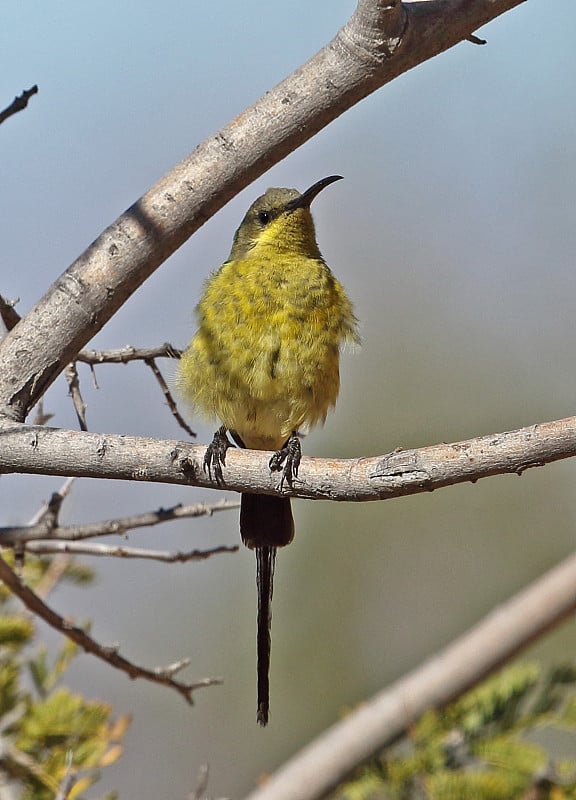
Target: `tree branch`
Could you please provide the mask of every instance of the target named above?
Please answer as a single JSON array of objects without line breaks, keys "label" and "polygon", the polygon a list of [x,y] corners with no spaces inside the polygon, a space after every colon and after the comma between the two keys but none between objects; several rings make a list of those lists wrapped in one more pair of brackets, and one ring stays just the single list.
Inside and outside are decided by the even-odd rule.
[{"label": "tree branch", "polygon": [[195,438],[196,434],[186,422],[178,410],[177,405],[164,379],[153,358],[145,358],[144,362],[151,370],[164,396],[167,405],[172,415],[178,424],[191,438]]},{"label": "tree branch", "polygon": [[358,766],[406,733],[414,722],[428,709],[442,707],[475,685],[511,658],[561,622],[576,609],[576,555],[572,555],[506,603],[492,612],[471,630],[409,674],[361,705],[358,709],[324,733],[287,763],[260,788],[251,793],[246,800],[317,800],[336,787]]},{"label": "tree branch", "polygon": [[38,86],[34,85],[29,89],[22,92],[19,96],[15,97],[12,103],[2,111],[0,113],[0,125],[10,117],[27,107],[29,99],[34,95],[38,93]]},{"label": "tree branch", "polygon": [[82,544],[75,542],[43,540],[31,540],[26,543],[24,550],[37,555],[43,555],[64,554],[76,556],[81,555],[113,557],[128,559],[146,559],[169,563],[185,563],[189,561],[203,561],[214,555],[222,553],[234,553],[239,550],[239,546],[219,546],[205,550],[179,551],[174,552],[153,550],[113,545],[93,544]]},{"label": "tree branch", "polygon": [[524,0],[434,0],[430,2],[401,3],[397,0],[360,0],[350,20],[322,50],[215,135],[206,140],[114,222],[55,282],[46,294],[0,344],[0,415],[20,423],[62,370],[160,264],[240,190],[367,95],[413,67],[466,39],[480,26],[517,5]]},{"label": "tree branch", "polygon": [[[399,449],[381,456],[351,459],[322,459],[303,457],[297,478],[292,485],[280,490],[280,478],[268,468],[270,453],[230,448],[227,453],[224,477],[226,489],[317,499],[356,501],[381,500],[428,491],[463,482],[471,482],[498,474],[522,474],[525,470],[576,455],[576,416],[538,424],[516,430],[488,435],[459,442],[408,450]],[[101,434],[23,425],[0,430],[0,472],[55,475],[144,481],[222,489],[202,468],[206,447],[183,442],[112,434]]]},{"label": "tree branch", "polygon": [[91,654],[129,675],[131,679],[140,678],[175,689],[189,704],[193,704],[192,693],[196,689],[221,683],[220,679],[209,678],[190,684],[175,680],[174,674],[188,664],[188,660],[183,660],[174,665],[151,670],[137,665],[129,661],[119,654],[117,647],[104,646],[98,643],[81,628],[75,626],[44,603],[42,599],[23,583],[20,578],[0,556],[0,578],[31,612],[41,618],[49,625],[73,641],[86,652]]},{"label": "tree branch", "polygon": [[130,345],[120,348],[105,350],[99,350],[89,349],[81,350],[73,359],[90,365],[95,365],[107,363],[128,363],[135,360],[141,360],[145,361],[163,357],[168,358],[180,358],[183,351],[175,347],[171,344],[167,342],[159,346],[147,348],[137,348]]},{"label": "tree branch", "polygon": [[[170,521],[211,515],[219,511],[238,508],[240,502],[224,499],[212,504],[200,503],[188,505],[178,505],[171,508],[137,514],[126,517],[72,526],[60,526],[47,521],[43,515],[33,524],[0,528],[0,547],[11,547],[33,541],[48,540],[52,542],[75,542],[96,537],[114,535],[123,535],[130,530],[150,527]],[[52,497],[61,496],[57,494]]]}]

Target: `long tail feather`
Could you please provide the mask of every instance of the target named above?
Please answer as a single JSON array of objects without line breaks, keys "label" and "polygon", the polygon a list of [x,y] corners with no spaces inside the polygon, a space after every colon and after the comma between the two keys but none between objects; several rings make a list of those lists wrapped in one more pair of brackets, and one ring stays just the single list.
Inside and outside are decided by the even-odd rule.
[{"label": "long tail feather", "polygon": [[269,673],[271,646],[271,638],[270,633],[272,613],[271,606],[273,591],[273,581],[276,553],[276,547],[256,547],[258,606],[257,627],[257,722],[262,726],[267,726],[269,714]]},{"label": "long tail feather", "polygon": [[269,712],[269,673],[271,646],[271,609],[275,561],[277,548],[289,544],[293,537],[294,527],[289,498],[261,495],[243,494],[241,500],[240,526],[243,542],[256,553],[258,606],[257,623],[257,679],[258,695],[257,722],[264,727],[268,722]]}]

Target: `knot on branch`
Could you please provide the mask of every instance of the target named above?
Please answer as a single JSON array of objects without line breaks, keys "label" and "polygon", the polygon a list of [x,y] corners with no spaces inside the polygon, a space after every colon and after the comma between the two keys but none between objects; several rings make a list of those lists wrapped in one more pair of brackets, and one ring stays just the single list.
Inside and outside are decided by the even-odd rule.
[{"label": "knot on branch", "polygon": [[407,25],[408,17],[406,10],[401,0],[359,0],[357,8],[351,18],[341,30],[339,35],[345,46],[354,56],[368,63],[379,64],[393,57],[402,42]]}]

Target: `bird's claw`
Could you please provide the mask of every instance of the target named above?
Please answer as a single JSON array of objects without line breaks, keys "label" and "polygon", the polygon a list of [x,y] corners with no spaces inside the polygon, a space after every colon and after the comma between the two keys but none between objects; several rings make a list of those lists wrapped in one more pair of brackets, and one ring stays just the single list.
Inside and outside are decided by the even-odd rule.
[{"label": "bird's claw", "polygon": [[297,433],[293,432],[288,439],[282,448],[274,453],[269,462],[269,467],[272,472],[282,472],[280,487],[282,491],[285,482],[292,488],[293,482],[297,477],[302,454],[301,449],[300,440]]},{"label": "bird's claw", "polygon": [[212,481],[212,471],[214,474],[214,479],[219,486],[224,483],[222,468],[225,463],[227,450],[231,445],[226,434],[226,430],[225,426],[221,426],[215,433],[212,441],[208,446],[203,461],[203,469]]}]

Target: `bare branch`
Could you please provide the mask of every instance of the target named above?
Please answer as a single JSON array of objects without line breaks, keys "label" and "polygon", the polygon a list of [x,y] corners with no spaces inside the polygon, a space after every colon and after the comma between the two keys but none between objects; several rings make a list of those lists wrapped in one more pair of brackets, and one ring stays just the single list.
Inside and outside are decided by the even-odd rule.
[{"label": "bare branch", "polygon": [[[471,482],[498,474],[522,474],[525,470],[576,455],[576,416],[449,444],[445,443],[418,449],[397,450],[381,456],[352,459],[320,459],[303,457],[297,481],[281,490],[279,477],[268,468],[270,453],[230,448],[227,453],[224,475],[226,489],[318,499],[357,501],[380,500],[429,491],[463,482]],[[206,447],[182,442],[112,434],[101,434],[23,425],[0,430],[0,472],[12,472],[145,481],[221,489],[202,468]]]},{"label": "bare branch", "polygon": [[63,541],[76,541],[103,536],[122,535],[128,531],[152,526],[179,519],[209,516],[216,512],[236,508],[240,505],[238,501],[223,499],[212,504],[200,503],[183,506],[178,505],[171,508],[138,514],[127,517],[72,526],[47,526],[42,518],[31,525],[0,528],[0,547],[9,547],[33,541],[48,539],[52,542]]},{"label": "bare branch", "polygon": [[128,559],[146,559],[159,561],[167,563],[180,563],[205,560],[216,554],[225,553],[234,553],[238,551],[239,546],[219,546],[206,550],[200,550],[169,552],[119,546],[112,546],[100,544],[81,544],[73,542],[43,541],[34,540],[26,542],[25,551],[38,555],[59,554],[117,557]]},{"label": "bare branch", "polygon": [[67,478],[59,490],[51,495],[50,500],[44,503],[29,522],[27,527],[31,528],[42,524],[47,525],[52,529],[57,526],[58,516],[64,499],[68,496],[75,481],[75,478]]},{"label": "bare branch", "polygon": [[336,36],[309,61],[195,150],[114,222],[54,284],[32,310],[0,343],[0,413],[11,421],[21,422],[63,369],[153,271],[236,193],[367,95],[413,67],[464,40],[480,26],[517,5],[524,0],[437,0],[433,2],[402,3],[397,0],[359,0],[356,11]]},{"label": "bare branch", "polygon": [[17,96],[10,105],[0,112],[0,125],[7,119],[27,107],[29,99],[34,95],[38,93],[38,86],[34,85],[30,89],[22,91],[21,95]]},{"label": "bare branch", "polygon": [[566,619],[576,608],[576,555],[572,555],[503,605],[493,611],[472,629],[418,668],[362,704],[343,720],[324,733],[287,763],[260,788],[251,793],[246,800],[315,800],[322,797],[346,778],[353,769],[406,733],[423,712],[432,708],[441,708],[476,684],[538,638]]},{"label": "bare branch", "polygon": [[177,406],[163,377],[153,358],[146,358],[145,362],[151,369],[163,393],[168,406],[172,414],[178,423],[192,438],[196,438],[196,433],[190,428],[178,411]]},{"label": "bare branch", "polygon": [[86,411],[86,405],[81,395],[79,378],[75,362],[71,362],[66,366],[65,375],[69,390],[69,394],[72,399],[81,431],[88,431],[85,413]]},{"label": "bare branch", "polygon": [[[32,518],[26,527],[44,530],[46,535],[50,536],[52,532],[57,526],[59,513],[64,500],[69,494],[76,479],[68,477],[59,490],[51,496],[50,500],[42,506]],[[72,556],[63,555],[52,559],[36,586],[36,593],[40,598],[45,599],[60,580],[68,568],[72,560]]]},{"label": "bare branch", "polygon": [[19,577],[0,556],[0,578],[12,592],[19,598],[29,611],[41,618],[49,625],[73,641],[86,652],[91,654],[129,675],[132,680],[140,678],[175,689],[189,704],[193,704],[192,694],[195,689],[221,683],[221,679],[209,678],[190,684],[174,680],[170,667],[158,668],[151,670],[137,665],[120,655],[116,646],[105,646],[98,643],[81,628],[74,625],[45,604],[42,599],[23,583]]},{"label": "bare branch", "polygon": [[36,405],[36,409],[33,421],[33,425],[44,425],[54,417],[54,414],[49,412],[44,412],[43,399],[41,398]]},{"label": "bare branch", "polygon": [[136,360],[145,360],[160,358],[180,358],[183,351],[175,347],[169,343],[164,343],[163,345],[149,348],[139,348],[129,345],[120,348],[105,350],[83,349],[76,355],[75,360],[91,365],[95,365],[107,363],[126,363]]}]

